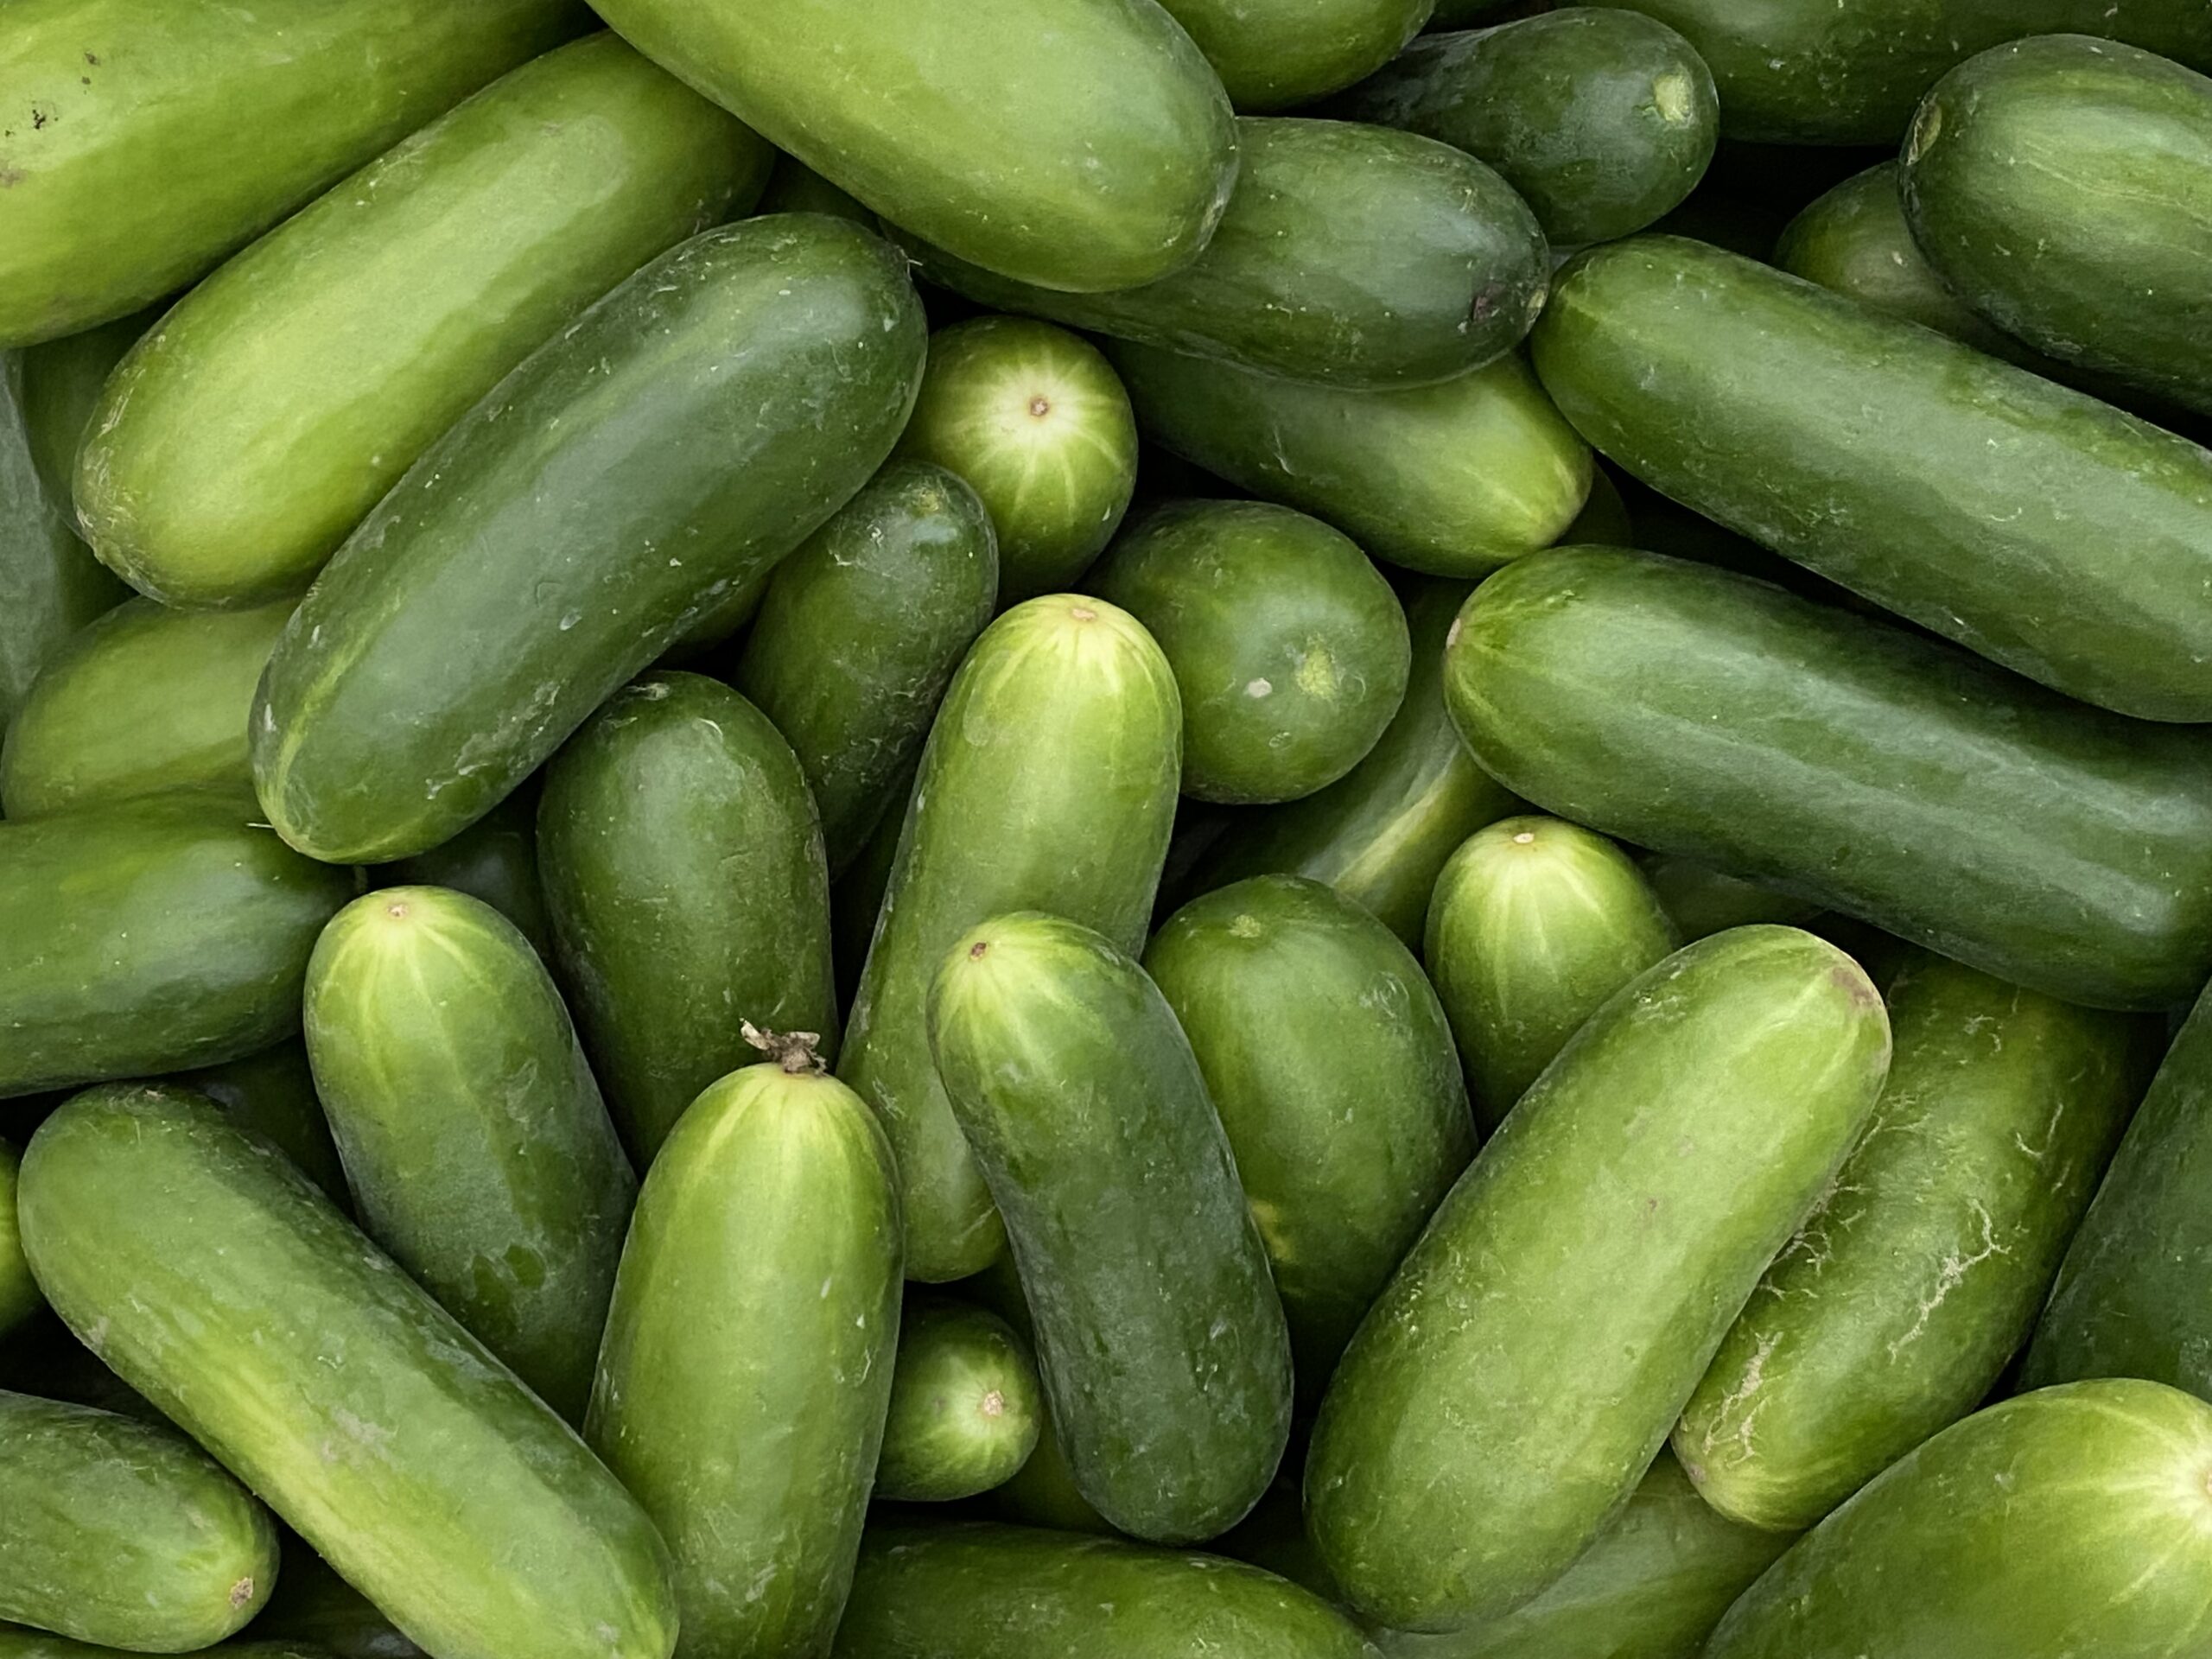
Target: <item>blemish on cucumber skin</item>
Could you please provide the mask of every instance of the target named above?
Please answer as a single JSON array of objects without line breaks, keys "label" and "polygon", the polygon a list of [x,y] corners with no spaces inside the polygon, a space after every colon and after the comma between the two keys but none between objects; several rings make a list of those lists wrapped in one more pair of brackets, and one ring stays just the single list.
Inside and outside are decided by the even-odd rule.
[{"label": "blemish on cucumber skin", "polygon": [[1657,77],[1653,83],[1653,99],[1655,106],[1662,118],[1672,124],[1682,124],[1692,118],[1694,99],[1690,77],[1680,71],[1673,71]]}]

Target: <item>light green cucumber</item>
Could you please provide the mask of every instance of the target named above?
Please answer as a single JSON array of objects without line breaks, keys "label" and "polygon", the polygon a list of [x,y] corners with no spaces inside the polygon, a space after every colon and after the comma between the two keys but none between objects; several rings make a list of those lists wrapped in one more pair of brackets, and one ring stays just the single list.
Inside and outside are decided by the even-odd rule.
[{"label": "light green cucumber", "polygon": [[1200,46],[1239,111],[1255,111],[1294,108],[1350,84],[1388,62],[1428,20],[1436,0],[1163,0],[1166,8]]},{"label": "light green cucumber", "polygon": [[1001,1485],[1018,1472],[1035,1452],[1045,1413],[1041,1383],[1029,1344],[1004,1320],[983,1307],[926,1294],[909,1297],[901,1319],[896,1369],[874,1486],[878,1500],[944,1502],[969,1497]]}]

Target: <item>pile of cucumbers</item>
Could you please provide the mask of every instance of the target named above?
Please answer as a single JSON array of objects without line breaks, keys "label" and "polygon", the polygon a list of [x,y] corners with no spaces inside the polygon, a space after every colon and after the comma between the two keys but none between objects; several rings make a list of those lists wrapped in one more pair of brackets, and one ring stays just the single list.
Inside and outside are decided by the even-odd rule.
[{"label": "pile of cucumbers", "polygon": [[2212,4],[2195,0],[0,0],[0,1659],[2212,1659]]}]

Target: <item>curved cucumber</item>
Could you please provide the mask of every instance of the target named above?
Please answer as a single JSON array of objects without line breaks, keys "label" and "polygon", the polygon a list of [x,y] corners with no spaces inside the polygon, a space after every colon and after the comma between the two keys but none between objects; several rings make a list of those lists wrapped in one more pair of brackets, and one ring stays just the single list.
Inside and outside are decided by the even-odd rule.
[{"label": "curved cucumber", "polygon": [[1338,114],[1409,130],[1459,148],[1491,166],[1529,202],[1550,241],[1561,247],[1614,239],[1643,230],[1681,204],[1704,175],[1718,142],[1719,108],[1711,72],[1686,39],[1664,24],[1622,9],[1573,6],[1478,31],[1427,36],[1332,106]]},{"label": "curved cucumber", "polygon": [[1471,578],[1555,540],[1579,513],[1591,489],[1592,455],[1516,356],[1436,385],[1373,392],[1309,385],[1125,342],[1111,349],[1144,430],[1168,449],[1255,495],[1306,511],[1342,530],[1375,557],[1418,571]]},{"label": "curved cucumber", "polygon": [[31,1274],[22,1249],[16,1217],[19,1157],[13,1147],[0,1141],[0,1337],[43,1306],[43,1299]]},{"label": "curved cucumber", "polygon": [[244,1626],[268,1599],[277,1567],[276,1531],[267,1512],[244,1487],[177,1433],[110,1413],[0,1390],[0,1614],[85,1642],[152,1652],[183,1652],[219,1641]]},{"label": "curved cucumber", "polygon": [[891,1149],[865,1105],[794,1043],[780,1065],[752,1065],[712,1085],[685,1116],[650,1169],[625,1249],[586,1427],[589,1441],[652,1516],[675,1557],[682,1656],[826,1652],[845,1601],[891,1394],[899,1311],[900,1229]]},{"label": "curved cucumber", "polygon": [[379,0],[334,9],[316,0],[276,0],[247,10],[170,6],[162,0],[20,0],[0,46],[0,169],[10,182],[0,202],[0,347],[54,339],[117,318],[187,284],[340,177],[504,72],[575,33],[589,14],[569,0],[496,0],[456,8],[432,0]]},{"label": "curved cucumber", "polygon": [[563,1417],[581,1421],[636,1185],[562,1001],[544,968],[515,927],[482,901],[436,887],[391,887],[357,899],[325,927],[309,964],[304,995],[306,1045],[364,1229],[468,1329]]},{"label": "curved cucumber", "polygon": [[1817,606],[1732,573],[1622,550],[1561,549],[1522,563],[1482,588],[1462,615],[1446,666],[1446,700],[1475,756],[1503,782],[1557,815],[1656,850],[1695,858],[1834,908],[2015,982],[2093,1007],[2161,1009],[2191,996],[2212,964],[2212,753],[2200,732],[2133,723],[2056,697],[1935,642]]},{"label": "curved cucumber", "polygon": [[1445,1202],[1359,1330],[1325,1397],[1305,1475],[1308,1523],[1319,1550],[1355,1609],[1393,1629],[1446,1630],[1510,1611],[1564,1574],[1634,1489],[1768,1263],[1821,1195],[1873,1106],[1889,1059],[1889,1032],[1879,996],[1855,963],[1827,943],[1790,928],[1746,928],[1691,945],[1633,981],[1603,1007],[1532,1088]]},{"label": "curved cucumber", "polygon": [[1517,816],[1488,825],[1463,844],[1440,872],[1430,904],[1423,957],[1470,1075],[1478,1118],[1491,1130],[1585,1022],[1609,997],[1675,949],[1675,931],[1656,894],[1625,854],[1603,837],[1558,819]]},{"label": "curved cucumber", "polygon": [[1242,1185],[1267,1250],[1291,1332],[1301,1399],[1314,1403],[1353,1331],[1475,1150],[1474,1127],[1445,1013],[1413,956],[1389,930],[1354,901],[1312,880],[1274,874],[1236,883],[1186,904],[1154,934],[1143,962],[1187,1036],[1233,1149]]},{"label": "curved cucumber", "polygon": [[1238,123],[1241,159],[1237,188],[1205,251],[1174,273],[1146,285],[1108,293],[1071,293],[1009,279],[925,245],[917,250],[925,274],[976,302],[1297,379],[1366,390],[1427,385],[1459,375],[1508,353],[1525,335],[1542,306],[1550,266],[1545,238],[1529,207],[1499,175],[1465,154],[1420,135],[1349,122],[1249,118]]},{"label": "curved cucumber", "polygon": [[887,454],[912,404],[925,342],[919,305],[891,246],[841,220],[798,215],[749,221],[697,236],[645,266],[532,355],[425,453],[340,550],[277,645],[255,709],[252,746],[256,784],[269,819],[294,846],[330,860],[380,862],[438,846],[496,805],[601,704],[728,592],[767,570],[861,486]]},{"label": "curved cucumber", "polygon": [[1037,1446],[1045,1411],[1041,1384],[1029,1346],[1007,1322],[988,1310],[942,1297],[910,1298],[901,1322],[895,1374],[874,1491],[878,1500],[944,1502],[969,1497],[1001,1485],[1020,1471]]},{"label": "curved cucumber", "polygon": [[523,65],[349,178],[214,272],[162,318],[109,379],[79,463],[75,501],[99,556],[141,591],[173,606],[233,606],[296,592],[424,450],[532,350],[645,261],[757,197],[771,158],[767,145],[612,35],[598,35]]},{"label": "curved cucumber", "polygon": [[2189,600],[2212,582],[2212,452],[2076,392],[1748,260],[1681,238],[1651,237],[1588,252],[1562,276],[1534,344],[1545,385],[1586,438],[1661,493],[1949,639],[2069,695],[2145,719],[2199,721],[2212,716],[2212,696],[2201,666],[2212,653],[2212,606]]},{"label": "curved cucumber", "polygon": [[903,802],[892,786],[917,763],[932,717],[958,662],[995,611],[998,583],[996,546],[989,515],[972,488],[942,468],[917,462],[893,462],[777,569],[730,678],[790,742],[804,770],[820,817],[830,868],[834,875],[853,860],[878,822]]},{"label": "curved cucumber", "polygon": [[1290,108],[1345,86],[1387,63],[1429,19],[1434,0],[1161,0],[1164,5],[1201,48],[1239,111],[1262,111]]},{"label": "curved cucumber", "polygon": [[293,608],[289,602],[221,613],[183,613],[134,598],[100,617],[51,659],[0,743],[0,807],[14,821],[186,785],[219,787],[240,793],[251,788],[246,726],[260,676]]},{"label": "curved cucumber", "polygon": [[488,904],[517,926],[541,957],[551,960],[551,935],[537,870],[536,844],[537,791],[526,788],[509,797],[486,816],[437,848],[390,866],[385,873],[397,885],[442,887],[465,893]]},{"label": "curved cucumber", "polygon": [[238,1126],[273,1143],[343,1211],[353,1207],[344,1169],[323,1109],[303,1041],[294,1038],[238,1060],[180,1074],[170,1080],[213,1101]]},{"label": "curved cucumber", "polygon": [[677,1624],[664,1548],[645,1515],[563,1423],[283,1160],[227,1122],[214,1107],[181,1090],[112,1086],[80,1094],[43,1125],[26,1154],[22,1192],[24,1243],[54,1307],[104,1360],[246,1483],[411,1637],[442,1659],[669,1659]]},{"label": "curved cucumber", "polygon": [[1124,950],[1141,948],[1165,857],[1179,777],[1179,703],[1170,670],[1156,645],[1131,617],[1103,601],[1063,595],[1032,600],[1000,617],[971,649],[938,711],[906,817],[889,884],[850,1017],[839,1074],[878,1112],[899,1157],[910,1276],[935,1282],[962,1278],[983,1268],[1000,1250],[1004,1233],[931,1058],[926,1017],[931,978],[960,935],[991,915],[1039,907],[1097,930]]},{"label": "curved cucumber", "polygon": [[226,797],[180,791],[0,829],[0,1097],[113,1077],[139,1076],[241,1058],[297,1031],[302,982],[316,931],[354,890],[351,873],[301,858],[252,819],[251,807]]},{"label": "curved cucumber", "polygon": [[[931,1049],[961,1127],[999,1205],[1031,1315],[1052,1414],[1083,1494],[1116,1528],[1157,1542],[1191,1542],[1219,1535],[1249,1510],[1273,1478],[1290,1429],[1292,1363],[1284,1315],[1226,1136],[1197,1061],[1169,1004],[1136,964],[1093,929],[1029,912],[989,920],[956,943],[932,986],[928,1014]],[[1067,1110],[1068,1079],[1083,1079],[1080,1110]]]}]

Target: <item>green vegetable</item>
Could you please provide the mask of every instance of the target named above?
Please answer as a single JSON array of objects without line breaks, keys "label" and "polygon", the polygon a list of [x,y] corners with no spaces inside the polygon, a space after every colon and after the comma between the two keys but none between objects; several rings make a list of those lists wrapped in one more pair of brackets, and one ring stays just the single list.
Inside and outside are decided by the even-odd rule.
[{"label": "green vegetable", "polygon": [[1041,1385],[1028,1344],[1004,1321],[986,1309],[938,1296],[909,1297],[900,1327],[896,1369],[874,1491],[878,1500],[941,1502],[969,1497],[999,1486],[1018,1472],[1035,1451],[1045,1412]]},{"label": "green vegetable", "polygon": [[[368,1600],[341,1579],[308,1548],[296,1539],[287,1541],[276,1592],[253,1626],[256,1636],[264,1635],[313,1659],[326,1654],[332,1659],[424,1659],[420,1649],[397,1631]],[[5,1646],[0,1646],[0,1659],[10,1659]]]},{"label": "green vegetable", "polygon": [[43,1299],[33,1278],[21,1243],[16,1218],[19,1155],[9,1143],[0,1140],[0,1337],[43,1307]]},{"label": "green vegetable", "polygon": [[394,885],[443,887],[465,893],[489,905],[517,926],[541,957],[551,958],[550,931],[537,871],[536,844],[537,791],[526,786],[453,838],[423,854],[392,864],[385,872]]},{"label": "green vegetable", "polygon": [[[121,1659],[126,1650],[82,1643],[46,1632],[0,1624],[0,1659]],[[228,1642],[199,1651],[208,1659],[347,1659],[317,1647],[284,1641]],[[408,1656],[420,1653],[409,1646]]]},{"label": "green vegetable", "polygon": [[1435,0],[1162,0],[1165,6],[1205,52],[1238,109],[1249,111],[1284,109],[1304,104],[1358,79],[1390,60],[1427,21]]},{"label": "green vegetable", "polygon": [[172,1081],[214,1102],[235,1124],[273,1143],[343,1211],[352,1205],[342,1163],[327,1120],[303,1041],[295,1038],[239,1059],[177,1075]]},{"label": "green vegetable", "polygon": [[1643,874],[1684,944],[1734,927],[1758,923],[1802,925],[1821,913],[1820,905],[1723,873],[1692,860],[1667,855],[1646,855],[1642,861]]},{"label": "green vegetable", "polygon": [[793,212],[822,213],[847,219],[872,232],[881,229],[878,217],[852,196],[794,157],[779,153],[756,211],[763,214]]}]

